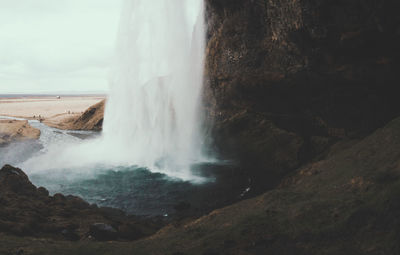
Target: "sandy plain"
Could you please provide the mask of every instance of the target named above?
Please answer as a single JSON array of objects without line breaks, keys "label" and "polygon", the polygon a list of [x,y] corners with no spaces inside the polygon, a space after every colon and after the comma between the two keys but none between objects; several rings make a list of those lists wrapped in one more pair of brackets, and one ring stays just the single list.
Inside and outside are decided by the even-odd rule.
[{"label": "sandy plain", "polygon": [[66,96],[59,99],[54,96],[49,96],[35,97],[10,98],[0,98],[0,116],[7,116],[18,117],[28,119],[40,119],[49,120],[53,118],[61,119],[62,117],[66,118],[82,114],[86,109],[104,99],[104,96]]},{"label": "sandy plain", "polygon": [[10,98],[0,97],[0,146],[15,140],[30,139],[35,139],[39,137],[40,131],[30,126],[26,120],[7,120],[1,119],[1,116],[16,117],[26,119],[36,119],[42,121],[49,126],[58,127],[65,123],[78,117],[89,107],[103,100],[106,97],[100,96],[67,96],[58,98],[55,96],[41,96],[39,97],[33,96],[27,97],[16,97]]}]

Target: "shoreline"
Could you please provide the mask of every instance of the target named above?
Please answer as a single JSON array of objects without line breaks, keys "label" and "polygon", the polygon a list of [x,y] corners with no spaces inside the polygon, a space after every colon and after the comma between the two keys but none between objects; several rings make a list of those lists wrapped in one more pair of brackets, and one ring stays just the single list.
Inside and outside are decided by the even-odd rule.
[{"label": "shoreline", "polygon": [[46,96],[34,95],[29,96],[13,97],[0,97],[0,116],[5,116],[32,120],[53,121],[60,121],[81,115],[90,107],[100,102],[106,98],[105,96],[89,95],[91,96],[78,96],[72,95],[62,96],[59,98],[47,95]]}]

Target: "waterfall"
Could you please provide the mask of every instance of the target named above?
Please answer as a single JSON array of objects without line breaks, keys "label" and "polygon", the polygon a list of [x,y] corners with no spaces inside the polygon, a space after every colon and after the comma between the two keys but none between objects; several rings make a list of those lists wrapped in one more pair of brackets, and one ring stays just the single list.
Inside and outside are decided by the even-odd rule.
[{"label": "waterfall", "polygon": [[61,140],[53,139],[45,143],[44,149],[37,155],[19,164],[30,173],[53,173],[66,170],[81,174],[93,174],[98,168],[116,169],[120,166],[125,167],[137,166],[183,179],[196,181],[202,178],[191,175],[190,165],[205,160],[202,155],[203,136],[201,130],[201,99],[203,78],[205,39],[203,0],[126,0],[124,5],[110,84],[110,91],[107,101],[102,136],[96,139],[80,142],[70,141],[62,136]]},{"label": "waterfall", "polygon": [[116,57],[109,95],[106,108],[103,132],[105,145],[110,149],[110,153],[115,153],[113,160],[125,164],[133,164],[167,172],[172,172],[183,174],[187,171],[192,163],[200,160],[202,143],[200,113],[203,76],[205,36],[203,6],[203,0],[127,0],[124,5],[119,34]]}]

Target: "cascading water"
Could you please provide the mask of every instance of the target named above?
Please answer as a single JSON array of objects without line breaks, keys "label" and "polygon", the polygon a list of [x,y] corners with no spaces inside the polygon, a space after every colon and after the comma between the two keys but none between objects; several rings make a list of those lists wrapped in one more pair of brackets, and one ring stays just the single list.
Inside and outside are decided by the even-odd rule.
[{"label": "cascading water", "polygon": [[205,160],[202,156],[201,109],[200,97],[202,92],[205,36],[203,0],[126,0],[123,9],[110,92],[107,101],[102,137],[80,143],[57,141],[48,143],[40,154],[26,161],[20,165],[23,169],[27,169],[28,173],[49,172],[66,169],[77,169],[80,174],[84,172],[91,173],[100,167],[110,169],[133,166],[145,167],[152,171],[162,173],[183,179],[198,179],[191,174],[190,165]]},{"label": "cascading water", "polygon": [[203,4],[202,0],[152,0],[130,0],[125,2],[124,10],[121,22],[120,35],[117,48],[117,56],[114,74],[106,109],[104,128],[104,142],[108,148],[114,148],[119,151],[114,160],[127,164],[134,164],[168,172],[172,171],[179,172],[187,171],[190,164],[197,160],[201,157],[201,141],[199,112],[203,70],[204,40]]},{"label": "cascading water", "polygon": [[[198,214],[199,210],[206,212],[215,207],[220,207],[238,198],[248,191],[248,178],[241,175],[236,178],[231,178],[236,171],[229,165],[221,165],[202,157],[201,110],[200,100],[202,89],[204,44],[203,0],[127,0],[124,7],[110,92],[107,102],[102,136],[89,131],[61,131],[47,126],[37,121],[28,121],[31,125],[41,130],[41,136],[39,140],[17,143],[0,149],[0,163],[13,163],[28,173],[30,179],[35,185],[47,188],[51,194],[59,193],[77,195],[89,202],[102,206],[115,207],[136,215],[170,215],[176,213],[176,204],[188,200]],[[198,185],[206,181],[206,185]]]},{"label": "cascading water", "polygon": [[[248,178],[241,176],[232,179],[232,168],[228,165],[209,164],[210,159],[202,157],[201,110],[200,100],[203,80],[204,34],[203,0],[127,0],[124,7],[110,92],[107,102],[103,134],[99,137],[91,132],[86,133],[56,130],[36,121],[30,121],[31,125],[40,129],[42,133],[39,141],[32,141],[28,144],[19,143],[5,150],[24,150],[18,153],[8,153],[0,158],[0,162],[13,160],[20,167],[26,171],[35,185],[47,187],[51,194],[58,193],[78,195],[87,201],[102,206],[116,207],[137,215],[169,215],[177,212],[174,205],[182,201],[189,201],[197,213],[200,207],[207,212],[213,207],[219,207],[238,198],[248,191]],[[93,138],[80,141],[82,134]],[[196,185],[200,182],[214,180],[204,185]],[[28,157],[21,163],[20,157]]]}]

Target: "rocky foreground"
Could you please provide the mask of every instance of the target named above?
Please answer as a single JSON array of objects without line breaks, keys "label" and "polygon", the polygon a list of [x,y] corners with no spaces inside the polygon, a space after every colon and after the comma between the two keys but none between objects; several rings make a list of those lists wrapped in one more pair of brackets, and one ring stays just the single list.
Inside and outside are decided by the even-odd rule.
[{"label": "rocky foreground", "polygon": [[[156,230],[151,223],[124,216],[122,212],[116,210],[96,208],[76,197],[59,195],[49,196],[44,188],[35,188],[21,170],[6,165],[0,172],[0,254],[203,254],[400,254],[400,198],[400,117],[362,140],[345,140],[333,146],[321,160],[310,163],[284,178],[278,187],[261,195],[215,211],[194,221],[184,221],[167,226],[150,236]],[[103,243],[98,241],[110,240],[109,234],[119,241]],[[98,233],[106,233],[107,238],[102,238]],[[126,240],[142,238],[136,241]]]},{"label": "rocky foreground", "polygon": [[28,121],[18,120],[0,120],[0,146],[3,146],[11,142],[15,141],[19,141],[39,138],[40,134],[40,130],[36,129],[29,125]]},{"label": "rocky foreground", "polygon": [[153,222],[132,217],[128,217],[120,210],[109,208],[99,208],[95,205],[90,205],[79,197],[56,194],[50,197],[48,191],[42,187],[36,188],[30,181],[27,176],[21,169],[15,168],[9,165],[5,165],[0,171],[0,232],[16,236],[31,236],[39,238],[50,238],[56,240],[68,240],[72,241],[85,240],[97,240],[101,241],[112,240],[133,240],[154,233],[158,227]]}]

